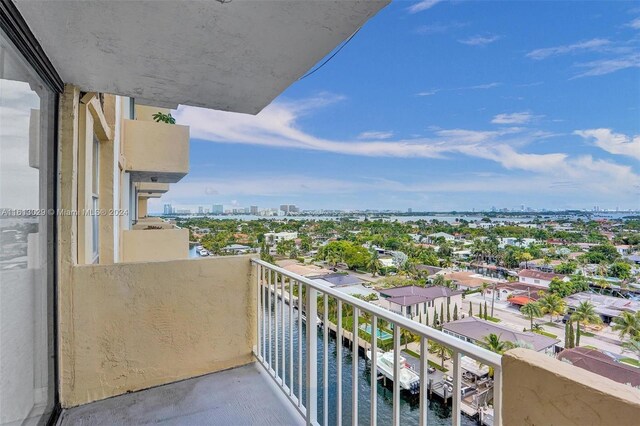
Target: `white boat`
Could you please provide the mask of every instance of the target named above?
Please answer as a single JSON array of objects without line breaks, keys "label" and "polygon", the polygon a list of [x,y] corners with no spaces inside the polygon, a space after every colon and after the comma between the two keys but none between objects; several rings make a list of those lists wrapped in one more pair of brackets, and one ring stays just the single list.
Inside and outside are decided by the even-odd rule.
[{"label": "white boat", "polygon": [[[400,388],[415,393],[419,392],[420,380],[419,375],[410,369],[409,369],[406,361],[404,357],[400,356],[399,358],[400,376],[399,380]],[[377,371],[390,380],[394,381],[394,351],[390,351],[384,353],[378,352],[377,361]],[[367,350],[366,356],[371,361],[371,350]]]},{"label": "white boat", "polygon": [[202,256],[209,256],[209,254],[210,254],[208,250],[204,249],[200,249],[198,252],[199,255]]}]

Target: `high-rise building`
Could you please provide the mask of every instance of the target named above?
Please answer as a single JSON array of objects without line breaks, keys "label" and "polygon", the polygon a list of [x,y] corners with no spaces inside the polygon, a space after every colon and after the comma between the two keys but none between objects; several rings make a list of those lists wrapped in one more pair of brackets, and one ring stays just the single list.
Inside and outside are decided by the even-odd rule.
[{"label": "high-rise building", "polygon": [[166,203],[165,205],[164,203],[164,208],[163,213],[166,215],[172,214],[173,213],[173,209],[171,204],[170,203]]},{"label": "high-rise building", "polygon": [[250,209],[250,214],[253,215],[258,215],[259,211],[258,210],[258,206],[251,206]]},{"label": "high-rise building", "polygon": [[198,206],[198,214],[204,214],[204,210],[203,206]]},{"label": "high-rise building", "polygon": [[224,213],[224,209],[223,205],[219,204],[213,204],[212,207],[211,213],[214,215],[219,215]]},{"label": "high-rise building", "polygon": [[410,215],[413,211],[412,208],[408,208],[407,211]]}]

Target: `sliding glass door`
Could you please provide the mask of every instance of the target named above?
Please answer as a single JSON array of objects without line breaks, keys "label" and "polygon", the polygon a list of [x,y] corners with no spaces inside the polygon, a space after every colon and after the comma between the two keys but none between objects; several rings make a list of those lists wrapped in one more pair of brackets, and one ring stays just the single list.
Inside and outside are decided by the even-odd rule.
[{"label": "sliding glass door", "polygon": [[54,239],[53,228],[55,216],[48,210],[54,206],[54,171],[56,95],[44,83],[5,33],[0,30],[0,425],[26,425],[44,423],[49,418],[55,403],[54,301],[53,268]]}]

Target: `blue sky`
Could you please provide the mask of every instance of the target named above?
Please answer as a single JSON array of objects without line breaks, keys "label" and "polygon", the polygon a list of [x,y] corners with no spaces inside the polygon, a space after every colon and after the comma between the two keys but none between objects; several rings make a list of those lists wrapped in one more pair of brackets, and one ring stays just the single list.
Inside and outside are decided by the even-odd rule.
[{"label": "blue sky", "polygon": [[294,84],[256,117],[182,106],[175,114],[179,123],[191,125],[191,173],[150,207],[158,212],[165,201],[187,209],[221,203],[228,207],[255,205],[272,208],[284,203],[298,204],[301,208],[451,210],[488,209],[492,206],[516,208],[523,204],[535,208],[640,208],[640,7],[632,2],[527,2],[395,1],[368,22],[344,48],[318,72]]}]

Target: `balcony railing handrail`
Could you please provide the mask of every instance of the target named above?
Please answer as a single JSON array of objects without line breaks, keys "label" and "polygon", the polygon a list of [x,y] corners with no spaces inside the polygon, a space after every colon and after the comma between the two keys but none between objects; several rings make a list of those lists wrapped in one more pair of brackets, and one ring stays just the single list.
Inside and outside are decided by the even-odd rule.
[{"label": "balcony railing handrail", "polygon": [[468,355],[472,358],[494,368],[501,368],[501,355],[495,353],[476,345],[464,341],[438,330],[432,328],[370,303],[321,284],[317,283],[310,279],[294,273],[265,261],[253,258],[252,262],[274,271],[289,278],[302,283],[324,294],[327,294],[350,305],[357,307],[359,310],[364,311],[383,319],[391,323],[399,325],[401,328],[424,337],[428,340],[437,342],[463,354]]}]

